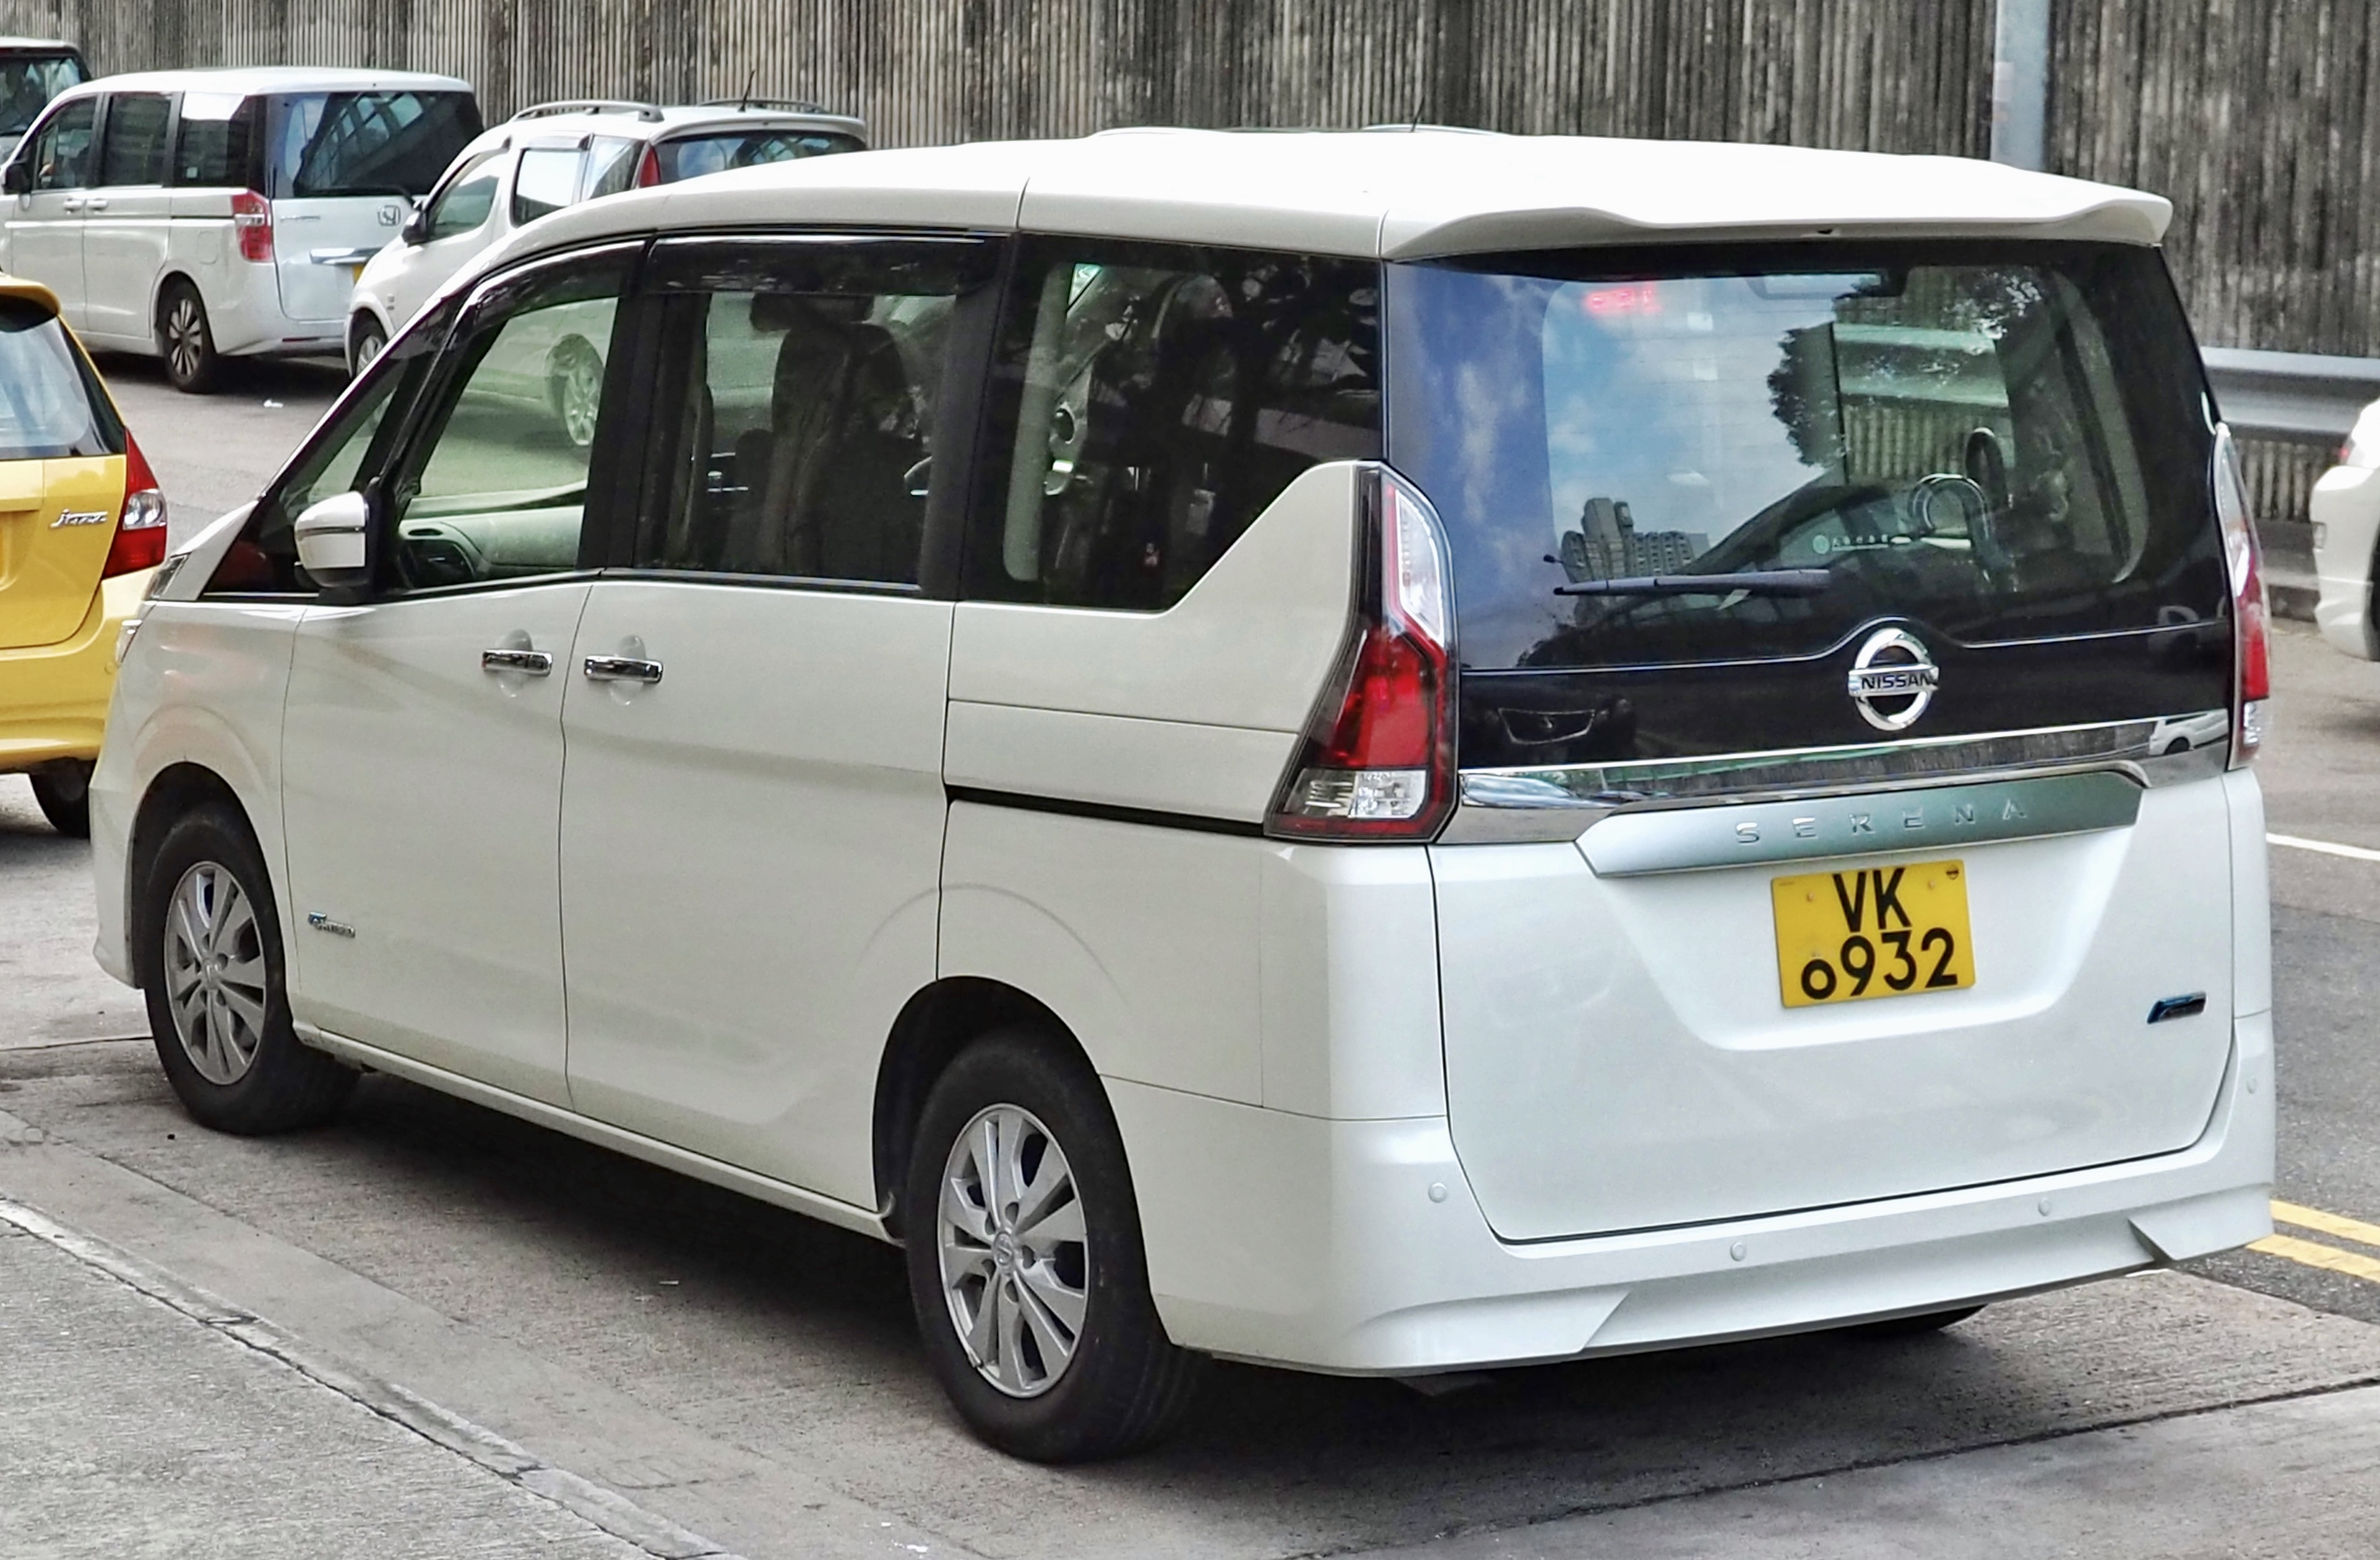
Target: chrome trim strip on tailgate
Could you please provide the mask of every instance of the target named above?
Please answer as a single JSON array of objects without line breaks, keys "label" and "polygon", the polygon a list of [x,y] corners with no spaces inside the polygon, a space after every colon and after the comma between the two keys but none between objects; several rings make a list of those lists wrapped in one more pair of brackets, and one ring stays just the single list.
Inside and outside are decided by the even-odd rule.
[{"label": "chrome trim strip on tailgate", "polygon": [[1973,844],[2127,828],[2136,821],[2143,788],[2121,771],[2101,769],[2042,777],[1685,810],[1652,810],[1609,815],[1585,832],[1578,843],[1597,877],[1626,877],[1888,852],[1957,850]]},{"label": "chrome trim strip on tailgate", "polygon": [[2220,773],[2228,758],[2229,711],[2211,710],[2191,715],[2010,732],[1690,758],[1463,771],[1458,804],[1439,840],[1449,844],[1576,840],[1602,818],[1623,813],[1898,791],[2070,772],[2113,772],[2138,786],[2156,786]]}]

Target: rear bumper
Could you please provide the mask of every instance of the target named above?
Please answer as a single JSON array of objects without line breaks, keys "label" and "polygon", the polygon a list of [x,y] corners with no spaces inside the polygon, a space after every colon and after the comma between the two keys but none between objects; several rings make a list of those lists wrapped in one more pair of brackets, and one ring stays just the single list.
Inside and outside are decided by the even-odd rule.
[{"label": "rear bumper", "polygon": [[115,641],[124,619],[137,612],[151,575],[145,571],[103,581],[74,635],[50,646],[0,650],[0,773],[21,772],[55,760],[93,760],[99,752],[115,677]]},{"label": "rear bumper", "polygon": [[1134,1170],[1158,1310],[1176,1342],[1217,1354],[1334,1373],[1398,1374],[1547,1361],[1758,1336],[1931,1312],[2077,1283],[2232,1248],[2267,1233],[2274,1151],[2270,1015],[2235,1019],[2232,1055],[2206,1130],[2191,1148],[2154,1158],[1981,1187],[1730,1222],[1524,1245],[1499,1241],[1472,1197],[1443,1118],[1334,1122],[1116,1081],[1108,1084]]}]

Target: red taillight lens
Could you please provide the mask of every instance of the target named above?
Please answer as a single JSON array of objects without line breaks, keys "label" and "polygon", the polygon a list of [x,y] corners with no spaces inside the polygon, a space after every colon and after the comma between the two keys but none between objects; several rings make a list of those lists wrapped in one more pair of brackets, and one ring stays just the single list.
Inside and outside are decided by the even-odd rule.
[{"label": "red taillight lens", "polygon": [[2251,763],[2262,744],[2265,724],[2265,705],[2270,695],[2270,626],[2268,600],[2261,569],[2261,550],[2228,428],[2218,428],[2215,458],[2215,497],[2232,597],[2235,645],[2232,768]]},{"label": "red taillight lens", "polygon": [[649,144],[642,153],[636,175],[635,187],[650,187],[658,186],[662,182],[662,170],[656,149]]},{"label": "red taillight lens", "polygon": [[264,197],[252,191],[241,191],[232,197],[231,206],[241,258],[250,262],[271,262],[274,258],[273,226],[271,204]]},{"label": "red taillight lens", "polygon": [[1345,840],[1427,839],[1435,833],[1453,805],[1455,786],[1454,685],[1450,568],[1441,526],[1426,499],[1386,466],[1365,466],[1361,489],[1366,568],[1355,623],[1338,671],[1327,684],[1269,822],[1269,832],[1285,837]]},{"label": "red taillight lens", "polygon": [[167,505],[154,477],[138,445],[128,433],[125,461],[127,478],[126,493],[118,522],[103,571],[103,577],[113,577],[154,567],[163,562],[166,549]]}]

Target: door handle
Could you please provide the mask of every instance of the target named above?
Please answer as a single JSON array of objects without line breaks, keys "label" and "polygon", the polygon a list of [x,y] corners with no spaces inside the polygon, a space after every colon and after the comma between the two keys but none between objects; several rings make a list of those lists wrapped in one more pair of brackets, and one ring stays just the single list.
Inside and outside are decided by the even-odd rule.
[{"label": "door handle", "polygon": [[85,202],[79,198],[64,200],[60,206],[61,211],[67,214],[79,214],[85,210]]},{"label": "door handle", "polygon": [[492,673],[513,672],[537,676],[549,675],[554,660],[550,653],[528,648],[498,648],[483,650],[480,659],[482,671]]},{"label": "door handle", "polygon": [[95,212],[106,210],[110,202],[105,198],[91,198],[83,201],[81,209],[86,212]]},{"label": "door handle", "polygon": [[657,683],[662,679],[663,668],[659,661],[627,657],[607,656],[589,656],[583,660],[583,672],[587,679],[600,681],[631,681],[649,684]]}]

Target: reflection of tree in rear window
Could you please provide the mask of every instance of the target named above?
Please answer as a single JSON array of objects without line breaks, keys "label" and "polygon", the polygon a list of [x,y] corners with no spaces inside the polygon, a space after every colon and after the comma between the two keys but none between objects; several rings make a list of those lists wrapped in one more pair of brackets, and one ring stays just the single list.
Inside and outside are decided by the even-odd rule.
[{"label": "reflection of tree in rear window", "polygon": [[860,143],[849,136],[822,132],[750,131],[729,134],[691,137],[659,143],[655,149],[662,182],[674,182],[704,175],[780,162],[861,150]]},{"label": "reflection of tree in rear window", "polygon": [[276,197],[299,198],[390,194],[415,196],[428,191],[453,158],[480,129],[477,107],[467,94],[401,91],[295,95],[276,100],[272,148]]}]

